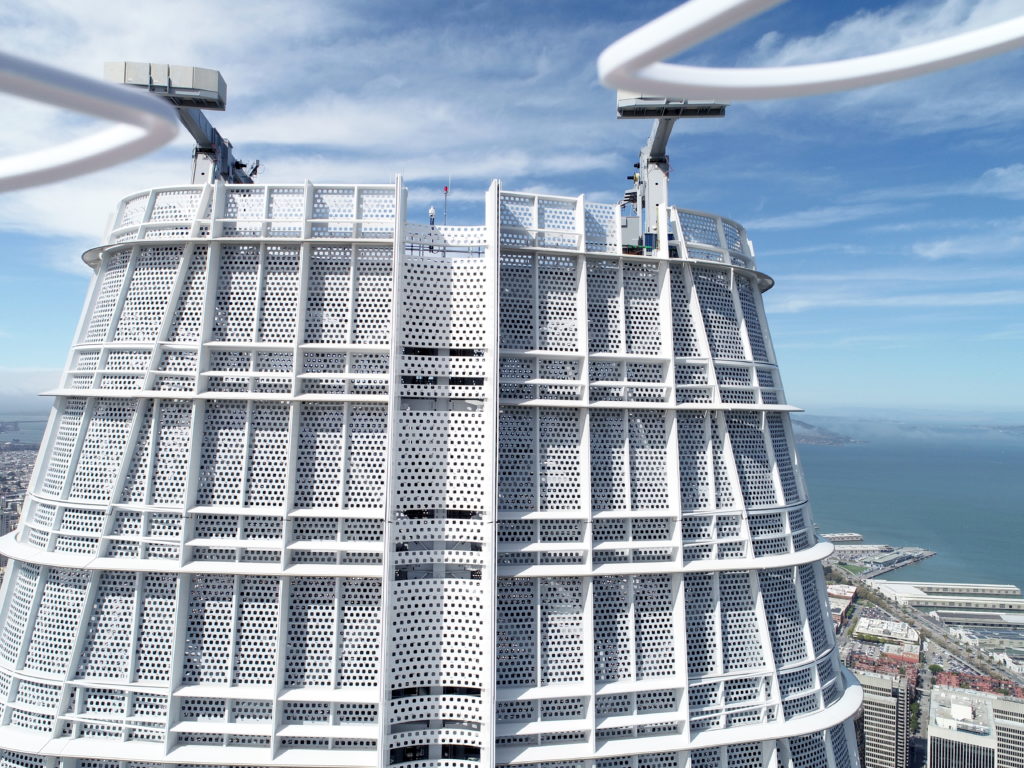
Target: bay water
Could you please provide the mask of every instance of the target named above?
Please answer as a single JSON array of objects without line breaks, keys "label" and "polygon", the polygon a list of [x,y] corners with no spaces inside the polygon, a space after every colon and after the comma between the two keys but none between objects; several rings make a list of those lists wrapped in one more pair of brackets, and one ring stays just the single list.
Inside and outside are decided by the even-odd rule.
[{"label": "bay water", "polygon": [[855,445],[799,445],[799,452],[808,486],[815,521],[821,533],[852,532],[863,534],[866,543],[917,546],[937,552],[935,556],[884,575],[885,579],[1011,584],[1024,588],[1024,435],[989,432],[948,430],[907,435],[886,435]]}]

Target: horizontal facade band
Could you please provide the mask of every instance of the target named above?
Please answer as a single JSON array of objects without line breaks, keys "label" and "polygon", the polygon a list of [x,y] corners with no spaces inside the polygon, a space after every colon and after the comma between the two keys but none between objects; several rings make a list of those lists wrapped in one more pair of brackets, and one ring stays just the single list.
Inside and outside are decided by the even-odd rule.
[{"label": "horizontal facade band", "polygon": [[201,514],[222,515],[238,515],[279,518],[335,518],[346,517],[372,519],[386,519],[385,509],[369,507],[336,507],[316,508],[271,506],[219,505],[196,505],[183,508],[179,505],[160,505],[131,502],[122,503],[76,499],[72,501],[64,500],[50,494],[38,491],[25,494],[27,500],[93,510],[126,509],[143,512],[153,512],[188,517]]},{"label": "horizontal facade band", "polygon": [[[180,685],[171,690],[166,686],[156,686],[118,680],[114,685],[120,690],[130,693],[168,696],[176,698],[218,699],[325,703],[353,703],[376,704],[380,702],[380,690],[375,686],[356,687],[352,686],[325,687],[317,686],[295,686],[286,688],[270,685]],[[0,672],[18,679],[50,685],[67,683],[74,686],[103,688],[111,686],[111,681],[93,678],[79,678],[66,681],[63,675],[48,677],[24,670],[13,671],[0,662]]]},{"label": "horizontal facade band", "polygon": [[[98,267],[104,255],[130,249],[135,246],[152,247],[167,245],[254,245],[269,244],[273,245],[354,246],[389,246],[394,243],[394,239],[319,237],[302,238],[288,237],[260,237],[247,235],[243,237],[232,237],[228,236],[187,238],[180,237],[154,239],[130,240],[93,247],[83,252],[81,258],[86,264],[94,269]],[[731,270],[755,279],[761,292],[766,292],[774,286],[774,279],[762,272],[746,266],[697,258],[660,256],[656,254],[631,254],[531,246],[518,248],[503,243],[501,252],[591,258],[617,259],[627,262],[654,263],[685,263],[715,267],[724,271]],[[407,241],[406,246],[419,246],[413,241]]]},{"label": "horizontal facade band", "polygon": [[148,390],[74,389],[60,388],[41,393],[45,396],[62,397],[94,397],[128,399],[138,398],[168,400],[223,400],[246,401],[293,402],[385,403],[389,402],[389,394],[374,395],[358,394],[307,394],[234,392],[210,391],[197,393],[178,390]]},{"label": "horizontal facade band", "polygon": [[[629,694],[668,690],[684,690],[690,687],[704,684],[744,680],[752,675],[766,675],[814,665],[830,657],[836,648],[830,645],[826,650],[809,661],[805,659],[799,662],[778,666],[772,671],[766,666],[747,668],[725,672],[695,674],[691,673],[651,678],[605,681],[595,681],[592,687],[590,681],[575,683],[547,684],[536,686],[501,685],[497,689],[497,702],[502,703],[521,701],[539,701],[549,699],[558,699]],[[546,721],[545,725],[557,725],[561,720]],[[657,713],[663,720],[668,712]]]},{"label": "horizontal facade band", "polygon": [[783,412],[787,413],[804,412],[804,409],[794,406],[782,404],[716,403],[677,403],[633,401],[625,400],[587,402],[562,400],[558,401],[536,399],[523,401],[502,398],[498,401],[502,405],[535,408],[549,407],[604,410],[625,410],[696,411],[759,412]]},{"label": "horizontal facade band", "polygon": [[229,575],[342,577],[381,579],[384,565],[291,564],[283,567],[280,563],[222,561],[203,560],[180,564],[178,559],[140,558],[113,558],[44,551],[36,547],[15,541],[13,533],[0,539],[0,553],[14,562],[24,562],[56,568],[93,571],[176,573],[189,575],[206,574]]},{"label": "horizontal facade band", "polygon": [[820,561],[832,554],[835,546],[826,541],[821,541],[810,548],[792,553],[749,558],[735,558],[693,561],[679,565],[672,562],[620,563],[593,566],[576,565],[498,566],[497,573],[499,577],[527,578],[604,576],[638,574],[664,574],[742,571],[746,572],[794,566]]},{"label": "horizontal facade band", "polygon": [[[341,507],[306,508],[298,506],[194,505],[183,508],[178,505],[158,505],[130,502],[93,501],[81,499],[62,499],[57,496],[37,491],[26,494],[27,500],[93,510],[121,509],[189,517],[202,514],[217,515],[239,515],[287,519],[356,517],[370,519],[386,519],[390,522],[396,521],[381,508]],[[671,520],[685,520],[690,517],[720,514],[744,514],[754,515],[771,512],[784,512],[795,511],[807,504],[807,498],[799,498],[789,505],[744,506],[741,502],[714,508],[707,507],[675,509],[665,508],[643,509],[597,509],[572,508],[539,510],[512,508],[501,508],[496,522],[519,520],[577,520],[643,517],[667,518]],[[699,539],[686,539],[682,543],[701,543]],[[75,531],[65,531],[74,536]]]},{"label": "horizontal facade band", "polygon": [[[46,734],[3,725],[0,729],[0,738],[5,748],[26,754],[164,763],[184,762],[209,765],[360,766],[372,764],[373,751],[361,750],[321,752],[315,750],[292,750],[274,755],[270,749],[216,746],[179,746],[168,749],[161,743],[117,742],[106,740],[53,738]],[[526,764],[540,761],[563,760],[583,760],[694,749],[796,737],[825,730],[852,717],[862,704],[862,690],[854,683],[852,674],[842,669],[846,689],[840,699],[825,710],[779,723],[737,726],[715,731],[704,731],[688,739],[683,733],[605,742],[590,754],[581,753],[579,743],[522,748],[497,747],[495,760],[507,764]],[[280,729],[277,736],[286,736]]]},{"label": "horizontal facade band", "polygon": [[380,692],[376,686],[339,686],[333,687],[311,686],[292,686],[287,688],[271,685],[205,685],[183,684],[170,689],[167,685],[157,685],[127,681],[111,681],[107,679],[83,677],[67,680],[65,675],[46,675],[23,669],[15,671],[0,661],[0,673],[22,680],[50,685],[66,684],[84,687],[107,688],[113,684],[121,691],[138,694],[169,696],[179,698],[198,698],[295,702],[340,703],[358,703],[375,704],[380,701]]},{"label": "horizontal facade band", "polygon": [[[179,390],[132,390],[59,388],[46,391],[42,395],[56,397],[94,397],[128,399],[142,398],[168,400],[216,400],[292,402],[389,403],[389,395],[304,394],[208,391],[196,393]],[[501,397],[498,401],[500,405],[534,408],[558,408],[616,410],[626,409],[672,411],[803,412],[801,407],[783,404],[720,403],[671,403],[622,400],[606,401],[548,400],[542,399],[522,400]],[[418,393],[413,399],[437,399],[472,402],[478,398],[451,398],[441,396],[434,398]],[[481,396],[480,401],[487,399]]]},{"label": "horizontal facade band", "polygon": [[795,737],[822,731],[852,718],[860,708],[863,700],[863,693],[851,672],[843,668],[842,673],[845,689],[840,699],[823,710],[783,722],[733,726],[724,729],[705,731],[688,738],[683,734],[669,734],[604,742],[592,754],[582,754],[579,744],[549,745],[520,749],[496,747],[496,761],[505,764],[525,764],[544,761],[593,759],[686,750]]},{"label": "horizontal facade band", "polygon": [[376,768],[376,748],[357,750],[313,750],[291,749],[275,755],[270,748],[233,747],[204,745],[177,746],[167,749],[163,743],[118,742],[101,739],[86,739],[52,738],[47,735],[9,726],[0,726],[0,743],[3,749],[28,755],[95,760],[121,760],[133,763],[153,763],[155,768],[162,764],[182,764],[220,766],[280,766],[284,768]]},{"label": "horizontal facade band", "polygon": [[[72,351],[133,350],[150,350],[156,347],[173,350],[194,351],[202,347],[213,350],[262,351],[290,352],[295,350],[308,351],[369,353],[390,353],[390,344],[357,343],[344,341],[330,342],[291,342],[198,340],[186,341],[148,339],[123,341],[83,340],[72,345]],[[646,353],[596,352],[587,353],[569,350],[534,349],[501,346],[500,351],[501,358],[536,358],[544,360],[588,360],[596,362],[639,362],[689,364],[705,365],[709,363],[717,363],[735,367],[758,367],[777,371],[778,367],[774,362],[754,361],[744,358],[733,358],[722,356],[675,356]],[[447,347],[437,348],[438,354],[422,355],[412,352],[402,352],[406,356],[422,359],[440,360],[452,358],[463,360],[465,356],[450,354]],[[501,383],[579,383],[581,379],[519,379],[500,377]],[[274,372],[205,371],[203,373],[260,375]],[[589,383],[643,385],[651,382],[614,380]],[[148,368],[126,371],[181,374],[180,371],[153,369]],[[96,374],[96,369],[71,369]]]},{"label": "horizontal facade band", "polygon": [[[197,237],[178,232],[159,231],[157,237],[146,237],[147,231],[166,227],[166,222],[115,229],[111,234],[112,242],[87,249],[80,258],[93,269],[100,264],[104,255],[140,248],[175,246],[254,245],[337,246],[392,246],[395,242],[394,232],[390,231],[364,235],[339,237],[326,235],[298,234],[266,235],[251,233],[235,235],[214,233],[214,226],[234,223],[259,226],[277,223],[298,224],[335,221],[359,225],[363,220],[346,219],[342,220],[201,219],[181,222],[205,227],[210,231]],[[500,243],[501,252],[511,254],[531,254],[621,260],[627,262],[654,263],[688,263],[713,267],[753,277],[762,293],[774,286],[774,279],[753,267],[748,256],[728,261],[684,255],[668,256],[656,251],[641,253],[626,253],[619,250],[595,250],[527,243],[519,244],[507,240],[523,233],[563,233],[558,230],[528,230],[523,228],[501,227],[499,236],[506,236]],[[481,249],[491,244],[485,236],[467,241],[444,242],[440,246],[457,254],[458,248]],[[403,242],[407,248],[422,248],[425,244],[422,240],[406,238]],[[696,252],[700,252],[701,243],[692,243]],[[403,227],[407,230],[414,225],[407,222]],[[135,232],[142,237],[129,237]],[[378,223],[382,220],[364,220]]]},{"label": "horizontal facade band", "polygon": [[[47,551],[16,541],[16,533],[0,538],[0,554],[14,561],[67,569],[107,571],[133,571],[190,574],[227,574],[273,576],[306,576],[380,578],[384,569],[382,565],[293,564],[199,560],[181,563],[177,559],[137,558],[115,558]],[[672,562],[620,563],[593,566],[570,564],[561,565],[497,566],[496,572],[499,577],[528,578],[604,576],[614,575],[696,573],[731,571],[753,571],[796,566],[823,560],[834,552],[834,544],[821,540],[812,547],[793,553],[755,557],[694,561],[680,565]]]}]

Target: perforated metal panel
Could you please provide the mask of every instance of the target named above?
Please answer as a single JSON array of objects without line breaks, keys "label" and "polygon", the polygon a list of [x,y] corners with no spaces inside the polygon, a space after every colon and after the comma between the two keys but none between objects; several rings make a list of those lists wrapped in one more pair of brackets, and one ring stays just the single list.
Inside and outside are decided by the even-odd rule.
[{"label": "perforated metal panel", "polygon": [[672,210],[678,253],[622,254],[619,208],[570,198],[489,190],[484,227],[429,227],[407,224],[399,185],[218,185],[155,190],[122,202],[107,246],[92,256],[96,275],[53,412],[20,529],[0,543],[11,560],[0,607],[0,768],[136,768],[209,764],[240,766],[646,768],[854,766],[846,720],[857,698],[840,673],[818,563],[829,547],[816,541],[759,295],[769,283],[755,271],[742,227],[712,215]]}]

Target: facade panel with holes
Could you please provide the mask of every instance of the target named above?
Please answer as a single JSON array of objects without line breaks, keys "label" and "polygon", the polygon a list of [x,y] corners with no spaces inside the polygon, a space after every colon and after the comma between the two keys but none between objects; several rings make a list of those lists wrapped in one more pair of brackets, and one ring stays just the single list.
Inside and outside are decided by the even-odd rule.
[{"label": "facade panel with holes", "polygon": [[0,765],[24,768],[138,768],[181,765],[466,768],[477,765],[600,768],[857,768],[849,723],[860,692],[841,670],[828,620],[820,562],[832,545],[817,541],[760,298],[772,281],[757,271],[743,228],[720,217],[672,209],[672,237],[652,251],[623,252],[618,206],[489,188],[483,226],[425,226],[409,223],[401,181],[388,185],[214,185],[156,189],[122,201],[107,243],[85,254],[96,273],[60,386],[20,527],[0,543],[10,560],[0,611]]}]

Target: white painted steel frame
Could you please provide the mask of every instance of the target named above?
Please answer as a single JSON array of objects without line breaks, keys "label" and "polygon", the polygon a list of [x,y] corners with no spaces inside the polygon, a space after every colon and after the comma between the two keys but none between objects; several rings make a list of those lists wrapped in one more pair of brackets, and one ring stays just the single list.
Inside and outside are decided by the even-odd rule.
[{"label": "white painted steel frame", "polygon": [[[22,526],[0,543],[11,564],[0,602],[0,765],[24,768],[126,768],[124,761],[170,765],[389,766],[395,744],[423,744],[423,759],[398,757],[407,768],[469,768],[473,765],[608,768],[854,765],[848,723],[861,693],[839,669],[833,639],[813,640],[826,612],[819,565],[833,545],[815,539],[760,297],[772,281],[758,272],[741,226],[719,217],[673,209],[662,217],[679,253],[622,254],[618,209],[571,198],[488,190],[484,226],[428,228],[406,223],[402,180],[393,185],[218,185],[156,189],[125,198],[105,245],[85,254],[96,271],[31,485]],[[418,412],[435,416],[479,412],[478,430],[451,433],[449,448],[471,444],[482,462],[478,520],[444,519],[407,528],[403,487],[419,475],[400,445],[415,434],[403,421]],[[391,698],[399,667],[419,657],[430,635],[399,623],[399,567],[428,562],[448,613],[437,630],[485,637],[482,648],[449,659],[479,675],[478,694],[437,684]],[[347,494],[361,439],[358,413],[386,413],[387,443],[374,444],[386,504],[318,506],[297,500],[301,473],[340,461],[339,492]],[[618,677],[596,672],[614,644],[597,597],[624,588],[625,660]],[[293,682],[296,659],[323,646],[317,610],[333,616],[328,686]],[[705,582],[712,591],[711,652],[690,628],[689,592]],[[527,475],[508,474],[504,418],[531,430]],[[531,647],[516,646],[508,594],[518,584],[532,594]],[[486,318],[478,349],[420,349],[428,335],[454,340],[473,311]],[[625,507],[596,506],[607,450],[618,451]],[[386,296],[385,336],[357,340],[361,301]],[[761,692],[742,705],[756,720],[734,724],[724,687],[744,680]],[[138,644],[150,629],[166,633],[167,677],[147,677],[153,655]],[[737,668],[725,666],[737,627],[760,648],[760,663]],[[695,503],[678,480],[698,465],[713,473],[707,503]],[[359,248],[374,249],[374,264],[389,263],[386,289],[361,282]],[[329,298],[314,265],[333,254],[350,268]],[[774,615],[781,610],[796,621],[789,660],[776,657]],[[642,606],[659,583],[668,629],[647,629]],[[761,500],[746,504],[745,463],[763,455]],[[670,672],[639,673],[652,636],[666,650]],[[118,675],[96,665],[96,636],[128,659]],[[595,308],[607,307],[614,349],[593,349]],[[265,666],[246,658],[255,628],[274,628]],[[218,472],[238,474],[233,500],[204,500]],[[183,476],[171,504],[161,467],[168,454],[180,456]],[[645,506],[648,466],[661,466],[665,503]],[[579,458],[567,467],[552,451],[561,424],[576,424],[566,442]],[[223,442],[214,417],[231,411],[239,415],[237,442]],[[281,414],[279,461],[262,459],[274,413]],[[443,496],[469,475],[453,465],[435,467]],[[263,337],[282,312],[294,312],[295,328],[281,340]],[[326,320],[346,330],[329,343],[309,339],[307,330]],[[189,438],[167,454],[176,414],[184,405]],[[376,660],[366,672],[337,653],[360,646]],[[366,706],[376,714],[360,721],[311,721]],[[443,534],[406,552],[404,528]],[[548,481],[570,488],[580,502],[547,501]],[[679,451],[701,419],[697,465]],[[341,415],[337,431],[315,429],[307,420],[328,412]],[[220,340],[233,312],[248,317],[244,333]],[[510,345],[505,326],[528,321],[530,338]],[[352,371],[356,358],[389,361],[376,374]],[[479,579],[446,575],[461,563],[479,563]],[[640,702],[668,696],[671,710],[641,713]],[[692,351],[678,352],[678,325],[692,327]],[[205,669],[197,647],[224,635]],[[145,466],[142,496],[125,495],[140,466]],[[523,482],[531,483],[527,507],[508,502]],[[526,280],[528,310],[512,303],[518,280]],[[426,288],[443,292],[427,310],[414,298]],[[705,671],[687,670],[688,659],[703,654],[712,661]],[[211,475],[206,456],[236,456]],[[165,701],[165,709],[139,721],[138,708]],[[331,605],[308,601],[330,582]],[[459,327],[431,330],[431,312]],[[265,669],[261,683],[238,683],[252,669]],[[348,668],[369,684],[338,684]],[[603,300],[600,278],[612,275],[615,289]],[[533,683],[508,682],[529,665]],[[44,637],[63,631],[67,638],[43,649]],[[606,442],[609,424],[621,437],[620,449]],[[732,358],[715,350],[730,339],[737,345]],[[771,590],[788,579],[788,604]],[[159,597],[169,606],[161,617],[148,606]],[[473,285],[456,276],[478,263]],[[267,596],[261,615],[252,613],[256,593]],[[736,588],[751,607],[734,613]],[[410,721],[406,701],[429,714]],[[319,525],[335,526],[332,541],[319,537]],[[479,755],[446,749],[478,743]],[[607,713],[624,696],[631,710]],[[479,551],[464,538],[476,526]],[[372,614],[343,623],[348,610]],[[78,428],[68,419],[83,404]]]}]

